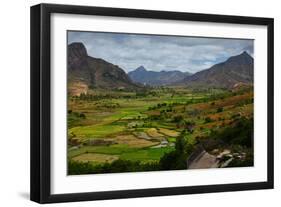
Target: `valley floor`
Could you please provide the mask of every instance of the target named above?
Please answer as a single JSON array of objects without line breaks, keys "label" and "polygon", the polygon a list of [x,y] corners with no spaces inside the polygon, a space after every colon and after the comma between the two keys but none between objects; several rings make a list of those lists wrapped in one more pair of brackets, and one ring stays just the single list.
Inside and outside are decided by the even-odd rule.
[{"label": "valley floor", "polygon": [[[216,89],[201,91],[196,91],[183,88],[166,88],[162,87],[150,89],[142,92],[108,91],[97,89],[88,94],[68,98],[68,174],[105,173],[136,171],[165,170],[237,166],[249,166],[253,161],[252,153],[253,139],[251,134],[239,134],[236,128],[246,127],[250,133],[253,129],[251,123],[253,116],[253,92],[251,88],[244,88],[234,91]],[[188,166],[187,161],[199,146],[204,148],[204,153],[192,164]],[[227,154],[223,152],[227,149]]]}]

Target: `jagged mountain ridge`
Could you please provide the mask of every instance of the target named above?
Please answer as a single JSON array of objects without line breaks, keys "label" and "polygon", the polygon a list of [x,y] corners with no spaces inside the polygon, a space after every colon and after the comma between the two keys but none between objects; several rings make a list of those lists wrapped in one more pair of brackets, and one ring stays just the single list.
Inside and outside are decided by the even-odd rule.
[{"label": "jagged mountain ridge", "polygon": [[149,71],[144,68],[144,66],[141,66],[136,69],[135,70],[128,73],[129,77],[135,82],[140,83],[147,85],[156,86],[173,85],[171,84],[176,83],[183,80],[183,79],[191,74],[187,72],[185,73],[184,73],[180,71],[162,71],[158,72],[154,71]]}]

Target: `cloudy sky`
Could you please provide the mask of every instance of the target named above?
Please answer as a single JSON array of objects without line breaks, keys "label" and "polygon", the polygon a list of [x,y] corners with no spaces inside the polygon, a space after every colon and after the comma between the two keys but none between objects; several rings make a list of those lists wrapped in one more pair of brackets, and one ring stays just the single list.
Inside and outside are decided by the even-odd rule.
[{"label": "cloudy sky", "polygon": [[215,64],[224,61],[230,56],[237,55],[245,51],[246,51],[253,56],[253,40],[210,38],[167,36],[130,34],[114,33],[90,32],[82,32],[68,31],[68,44],[75,42],[83,42],[87,50],[89,55],[93,57],[100,58],[117,65],[127,72],[131,71],[142,65],[148,70],[161,71],[179,70],[184,72],[188,71],[193,73],[201,70],[206,69]]}]

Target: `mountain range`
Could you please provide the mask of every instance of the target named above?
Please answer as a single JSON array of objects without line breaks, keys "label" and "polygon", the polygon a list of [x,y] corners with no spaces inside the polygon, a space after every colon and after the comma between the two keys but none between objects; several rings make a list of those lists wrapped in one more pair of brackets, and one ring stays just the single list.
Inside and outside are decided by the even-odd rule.
[{"label": "mountain range", "polygon": [[182,86],[194,88],[195,87],[208,87],[231,88],[238,84],[253,84],[254,66],[254,60],[246,51],[240,54],[229,58],[224,62],[216,64],[209,68],[193,74],[186,72],[184,73],[180,71],[162,71],[158,72],[145,70],[144,66],[137,67],[137,69],[126,74],[124,70],[118,66],[99,58],[89,56],[85,47],[82,43],[76,42],[68,45],[67,63],[68,73],[68,92],[73,95],[78,95],[82,93],[87,93],[88,90],[92,88],[115,89],[124,89],[133,91],[141,89],[146,85],[157,86],[170,85]]},{"label": "mountain range", "polygon": [[238,84],[253,84],[253,76],[254,60],[246,51],[236,56],[232,56],[225,61],[214,65],[208,69],[202,70],[196,73],[192,74],[188,72],[184,73],[180,71],[163,71],[159,72],[151,71],[146,70],[143,66],[138,67],[137,69],[128,73],[129,77],[135,82],[153,86],[168,85],[182,85],[193,88],[196,87],[209,87],[230,88]]},{"label": "mountain range", "polygon": [[128,73],[129,77],[135,82],[144,84],[145,85],[157,86],[166,85],[172,85],[179,82],[184,80],[184,78],[191,75],[191,73],[187,72],[184,73],[180,71],[162,71],[158,72],[154,71],[150,71],[146,70],[143,66],[141,66],[136,69],[135,70]]}]

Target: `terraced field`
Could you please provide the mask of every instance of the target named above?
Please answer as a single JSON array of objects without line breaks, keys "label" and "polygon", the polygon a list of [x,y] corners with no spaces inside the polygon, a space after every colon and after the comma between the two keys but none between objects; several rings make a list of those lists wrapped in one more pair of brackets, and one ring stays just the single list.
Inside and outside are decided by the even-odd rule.
[{"label": "terraced field", "polygon": [[235,92],[215,89],[211,91],[203,92],[194,92],[190,90],[182,88],[158,88],[140,96],[138,93],[117,91],[113,92],[108,92],[108,96],[104,97],[96,96],[101,94],[105,95],[107,91],[93,91],[94,95],[79,97],[68,97],[68,161],[83,163],[87,163],[94,166],[108,163],[112,163],[117,160],[134,161],[141,163],[158,163],[165,154],[175,151],[175,144],[183,132],[188,133],[188,138],[191,143],[195,144],[197,139],[209,135],[214,129],[221,129],[227,126],[240,117],[253,117],[253,93],[251,89]]}]

